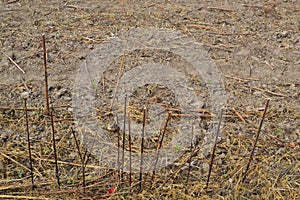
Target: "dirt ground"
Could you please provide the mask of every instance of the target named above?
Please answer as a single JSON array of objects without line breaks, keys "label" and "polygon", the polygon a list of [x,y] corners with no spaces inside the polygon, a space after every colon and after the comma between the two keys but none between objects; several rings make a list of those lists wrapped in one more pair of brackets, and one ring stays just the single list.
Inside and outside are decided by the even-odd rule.
[{"label": "dirt ground", "polygon": [[[121,1],[53,1],[1,0],[0,5],[0,176],[0,198],[43,199],[72,199],[76,198],[97,199],[103,198],[122,199],[134,198],[155,199],[190,199],[194,198],[209,199],[300,199],[300,6],[300,2],[295,0],[251,1],[245,0],[225,1],[211,0]],[[199,153],[192,158],[193,163],[189,173],[186,166],[188,153],[172,165],[166,167],[157,173],[155,181],[151,183],[151,174],[146,175],[143,192],[137,192],[138,175],[134,175],[132,188],[123,182],[119,183],[116,171],[99,165],[99,160],[91,155],[88,160],[85,175],[86,186],[82,187],[81,162],[72,132],[76,127],[73,118],[72,100],[74,80],[81,63],[85,60],[91,51],[108,38],[122,34],[134,27],[151,27],[177,30],[202,44],[221,72],[227,95],[227,108],[222,135],[219,141],[209,186],[205,188],[210,156]],[[54,115],[61,184],[60,189],[56,184],[52,145],[50,118],[45,112],[44,71],[43,60],[42,33],[46,38],[50,104],[55,107]],[[34,164],[34,177],[36,188],[31,190],[30,177],[23,97],[28,91],[29,125],[32,142],[32,153]],[[242,177],[246,167],[263,111],[266,98],[270,98],[270,103],[246,181],[242,183]],[[117,188],[112,195],[107,191],[112,187]],[[188,172],[190,177],[187,184],[186,179]],[[16,67],[19,66],[25,73]]]}]

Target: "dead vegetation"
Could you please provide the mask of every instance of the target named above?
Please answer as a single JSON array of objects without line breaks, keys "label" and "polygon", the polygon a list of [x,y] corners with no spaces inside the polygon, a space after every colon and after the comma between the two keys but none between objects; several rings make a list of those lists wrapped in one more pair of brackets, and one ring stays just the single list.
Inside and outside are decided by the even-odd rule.
[{"label": "dead vegetation", "polygon": [[[19,1],[1,1],[0,6],[1,27],[0,88],[0,198],[7,199],[190,199],[299,199],[300,181],[299,82],[299,5],[294,2],[271,1],[264,4],[255,1],[250,4],[221,4],[218,0],[211,5],[188,2],[182,4],[171,1],[142,4],[134,1],[121,1],[114,4],[104,1],[100,4],[89,0],[84,4],[71,1],[64,4],[59,3]],[[143,174],[142,179],[139,174],[122,173],[118,170],[106,166],[80,143],[80,136],[76,130],[76,124],[73,118],[71,103],[73,79],[77,63],[86,58],[88,49],[92,50],[99,43],[121,30],[125,30],[133,26],[151,26],[177,29],[203,43],[223,73],[228,101],[226,114],[223,118],[224,126],[216,147],[209,183],[207,182],[212,154],[202,152],[200,148],[193,144],[176,162],[156,171]],[[42,33],[46,34],[47,42],[50,104],[53,109],[53,127],[43,92],[44,88],[43,53]],[[244,176],[264,109],[264,101],[267,97],[271,99],[247,175]],[[27,120],[30,143],[32,166],[29,157],[26,123]],[[134,110],[135,119],[142,121],[142,110]],[[27,118],[23,99],[26,92],[30,94],[27,100]],[[211,115],[208,110],[202,110],[203,118],[209,120]],[[99,118],[105,118],[108,110],[99,110]],[[137,142],[131,147],[138,152],[141,143]],[[131,105],[128,105],[128,109],[137,109]],[[53,144],[55,138],[56,158]],[[139,179],[143,181],[141,190]],[[114,81],[105,84],[116,84]]]}]

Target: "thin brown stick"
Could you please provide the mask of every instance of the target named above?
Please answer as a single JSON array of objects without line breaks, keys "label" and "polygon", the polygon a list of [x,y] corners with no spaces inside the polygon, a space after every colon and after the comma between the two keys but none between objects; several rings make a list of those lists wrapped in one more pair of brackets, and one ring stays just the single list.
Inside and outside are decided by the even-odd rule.
[{"label": "thin brown stick", "polygon": [[[54,122],[59,122],[70,121],[74,121],[74,118],[64,118],[62,119],[55,119]],[[49,122],[49,120],[47,120],[45,121]],[[50,119],[50,121],[51,121],[51,120]]]},{"label": "thin brown stick", "polygon": [[[0,106],[0,110],[24,110],[24,108],[19,108],[4,106]],[[27,108],[27,111],[39,110],[43,110],[40,108]]]},{"label": "thin brown stick", "polygon": [[281,93],[278,93],[267,90],[261,89],[262,88],[253,87],[253,89],[263,92],[265,92],[269,94],[281,97],[287,97],[289,96]]},{"label": "thin brown stick", "polygon": [[194,123],[193,121],[192,128],[191,138],[190,151],[190,155],[189,164],[187,177],[186,182],[186,195],[188,192],[188,187],[190,172],[191,168],[192,156],[193,143],[194,131]]},{"label": "thin brown stick", "polygon": [[263,8],[263,6],[254,5],[248,4],[240,4],[245,7],[258,8]]},{"label": "thin brown stick", "polygon": [[213,27],[199,24],[188,24],[187,27],[188,28],[202,29],[207,30],[216,31],[218,30]]},{"label": "thin brown stick", "polygon": [[83,190],[84,194],[86,190],[86,184],[85,175],[85,171],[86,167],[89,157],[91,154],[90,155],[89,153],[87,157],[88,150],[88,148],[86,147],[84,155],[83,155],[81,163],[83,164],[81,164],[82,172],[82,176]]},{"label": "thin brown stick", "polygon": [[[4,157],[10,160],[17,165],[30,172],[31,170],[22,164],[20,163],[16,160],[9,156],[5,154],[0,151],[0,154]],[[41,175],[40,172],[36,169],[35,168],[36,174],[38,174],[39,177],[43,177],[42,173]]]},{"label": "thin brown stick", "polygon": [[[0,106],[0,110],[24,110],[24,108],[11,107],[5,106]],[[42,108],[34,107],[27,107],[27,111],[40,111],[44,110]],[[52,108],[60,108],[71,107],[68,105],[64,106],[52,106]],[[73,118],[65,118],[68,119],[72,119],[73,121]]]},{"label": "thin brown stick", "polygon": [[270,63],[266,60],[264,61],[269,68],[273,70],[274,70],[274,68],[273,64]]},{"label": "thin brown stick", "polygon": [[84,7],[73,5],[66,5],[67,8],[82,9],[84,9]]},{"label": "thin brown stick", "polygon": [[287,97],[289,96],[281,93],[278,93],[267,90],[264,92],[267,92],[269,94],[281,97]]},{"label": "thin brown stick", "polygon": [[132,156],[131,158],[132,154],[131,139],[131,125],[130,116],[130,112],[128,112],[128,135],[129,151],[129,186],[131,191],[132,179]]},{"label": "thin brown stick", "polygon": [[[118,132],[117,138],[118,142],[117,140],[117,149],[118,147],[117,155],[117,160],[118,176],[118,182],[121,183],[121,174],[120,159],[120,145],[121,147],[120,142],[121,137],[120,132],[120,131],[118,128],[117,132]],[[118,119],[116,114],[116,122],[118,125]]]},{"label": "thin brown stick", "polygon": [[124,104],[124,114],[123,125],[123,129],[122,133],[123,131],[122,142],[122,162],[121,160],[122,164],[122,170],[121,179],[122,183],[124,179],[124,167],[125,151],[125,145],[126,137],[125,139],[126,133],[125,131],[126,127],[126,111],[127,113],[126,109],[127,99],[127,95],[125,95]]},{"label": "thin brown stick", "polygon": [[242,115],[240,114],[238,113],[240,112],[236,112],[238,111],[234,108],[231,109],[234,111],[234,112],[240,119],[243,123],[247,123],[246,122]]},{"label": "thin brown stick", "polygon": [[260,79],[256,78],[250,78],[252,77],[248,78],[242,78],[234,77],[227,75],[223,75],[224,77],[235,80],[240,81],[246,83],[248,83],[250,81],[257,81]]},{"label": "thin brown stick", "polygon": [[74,138],[78,154],[79,155],[82,166],[81,165],[82,169],[82,184],[84,194],[85,192],[85,184],[86,186],[85,181],[85,164],[84,166],[85,161],[83,156],[82,155],[81,150],[80,152],[80,148],[77,138],[76,140],[75,130],[74,132],[73,128],[71,128],[72,134]]},{"label": "thin brown stick", "polygon": [[114,93],[113,98],[111,102],[110,111],[111,111],[116,97],[117,91],[119,87],[121,76],[123,69],[124,60],[125,56],[125,51],[122,56],[121,62],[119,68],[118,76],[116,86]]},{"label": "thin brown stick", "polygon": [[24,100],[24,109],[26,124],[25,123],[27,135],[28,148],[28,152],[30,167],[30,172],[32,187],[30,188],[34,189],[34,184],[33,167],[33,162],[32,158],[31,149],[30,137],[28,120],[27,103],[26,97]]},{"label": "thin brown stick", "polygon": [[46,106],[48,114],[50,113],[49,102],[48,84],[48,80],[47,67],[47,56],[46,47],[45,36],[43,33],[42,37],[43,51],[44,66],[45,82],[45,90]]},{"label": "thin brown stick", "polygon": [[79,156],[82,161],[82,155],[80,149],[79,144],[76,137],[75,132],[71,126],[71,131],[74,138],[74,139],[78,153]]},{"label": "thin brown stick", "polygon": [[253,35],[253,33],[246,33],[248,32],[242,33],[238,33],[224,32],[208,32],[208,34],[223,35]]},{"label": "thin brown stick", "polygon": [[2,51],[1,52],[15,65],[24,75],[25,73],[25,72],[16,62],[5,53]]},{"label": "thin brown stick", "polygon": [[[23,176],[25,177],[14,179],[6,179],[0,180],[0,184],[4,184],[11,183],[21,182],[28,179],[29,176],[30,179],[30,175],[28,176]],[[4,187],[0,186],[0,190],[2,190],[2,188]]]},{"label": "thin brown stick", "polygon": [[[30,184],[26,183],[24,184],[16,184],[4,186],[1,186],[1,192],[7,190],[22,188],[32,187],[31,186],[31,182]],[[51,180],[44,182],[41,181],[35,184],[38,186],[43,186],[52,184],[56,181]]]},{"label": "thin brown stick", "polygon": [[172,113],[168,112],[167,113],[166,119],[163,125],[163,128],[161,129],[160,134],[158,138],[159,138],[156,151],[157,151],[156,160],[155,159],[154,169],[152,173],[152,182],[153,184],[154,180],[156,168],[157,165],[160,152],[160,148],[161,149],[164,138],[168,123],[170,119],[171,114]]},{"label": "thin brown stick", "polygon": [[234,12],[232,11],[234,10],[225,8],[213,7],[208,7],[208,10],[214,10],[228,12]]},{"label": "thin brown stick", "polygon": [[[74,163],[70,162],[62,161],[57,160],[57,162],[58,164],[67,165],[81,167],[82,165],[82,163]],[[104,169],[108,169],[113,170],[113,168],[108,168],[103,166],[89,165],[85,165],[85,168],[95,169],[99,169],[103,170]],[[48,159],[44,158],[43,158],[40,160],[47,162],[55,163],[55,160]],[[41,177],[43,176],[41,175],[40,175]]]},{"label": "thin brown stick", "polygon": [[182,113],[184,114],[180,113],[172,113],[171,116],[176,117],[191,116],[193,116],[191,117],[196,116],[204,118],[209,118],[214,116],[210,114],[202,114],[200,113],[196,115],[194,114],[188,114]]},{"label": "thin brown stick", "polygon": [[247,166],[243,176],[242,182],[244,183],[245,180],[250,166],[250,164],[253,158],[255,149],[257,144],[258,140],[261,130],[264,120],[267,110],[269,105],[270,99],[266,99],[264,112],[263,113],[259,126],[256,136],[253,147],[252,152],[251,152]]},{"label": "thin brown stick", "polygon": [[57,182],[58,187],[60,187],[59,168],[58,170],[57,154],[56,148],[55,137],[55,131],[54,127],[53,114],[53,110],[51,110],[50,114],[51,120],[52,136],[52,142],[54,154],[55,165],[55,169]]},{"label": "thin brown stick", "polygon": [[0,198],[3,199],[24,199],[22,200],[27,199],[39,199],[37,200],[45,199],[47,200],[47,198],[41,197],[28,196],[24,196],[20,195],[19,196],[13,195],[0,195]]},{"label": "thin brown stick", "polygon": [[216,134],[215,141],[212,154],[210,162],[210,164],[208,176],[206,184],[206,189],[208,186],[210,177],[213,165],[214,158],[215,156],[215,152],[217,147],[218,139],[219,134],[222,120],[223,113],[223,109],[221,109],[221,112],[219,117],[219,121]]},{"label": "thin brown stick", "polygon": [[143,162],[144,162],[143,160],[144,144],[145,127],[146,123],[146,106],[144,106],[143,111],[143,122],[142,126],[141,141],[141,151],[140,168],[139,185],[139,192],[142,192],[143,190]]},{"label": "thin brown stick", "polygon": [[30,93],[30,91],[24,79],[22,78],[21,80],[24,86],[28,93]]}]

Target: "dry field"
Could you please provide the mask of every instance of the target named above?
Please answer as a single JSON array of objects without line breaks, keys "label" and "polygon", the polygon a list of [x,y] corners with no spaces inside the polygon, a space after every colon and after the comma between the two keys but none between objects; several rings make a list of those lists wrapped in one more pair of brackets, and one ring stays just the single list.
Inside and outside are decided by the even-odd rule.
[{"label": "dry field", "polygon": [[[131,0],[103,1],[90,0],[84,1],[0,0],[0,199],[194,199],[300,199],[300,2],[296,0],[229,0],[225,1],[211,0],[198,1],[194,0],[136,1]],[[200,135],[190,148],[185,149],[180,157],[173,162],[156,170],[154,175],[152,171],[142,174],[142,189],[140,189],[140,173],[123,172],[106,164],[81,138],[74,112],[73,101],[78,70],[92,52],[108,39],[124,34],[133,27],[176,30],[201,43],[220,71],[226,92],[226,113],[222,118],[222,131],[218,138],[215,153],[204,150],[200,144],[205,139]],[[124,66],[124,71],[129,70],[143,62],[166,63],[176,64],[184,61],[176,55],[160,50],[139,51],[117,58],[104,74],[103,80],[96,83],[96,93],[99,94],[96,108],[98,119],[104,128],[102,132],[117,146],[118,136],[122,137],[122,131],[113,127],[114,114],[109,107],[109,103],[114,97],[114,91],[120,79],[118,75],[119,66]],[[172,95],[166,87],[150,85],[142,86],[133,94],[137,97],[143,96],[155,103],[167,102],[166,107],[174,110],[169,123],[161,132],[167,131],[163,146],[170,141],[181,113]],[[219,113],[212,113],[206,86],[201,77],[190,77],[191,87],[203,99],[194,130],[207,131],[210,123]],[[143,106],[145,102],[137,98],[127,104],[133,121],[139,124],[143,123]],[[48,84],[48,89],[52,116],[47,111],[45,96],[44,55],[42,37],[43,33],[46,37]],[[144,144],[145,151],[153,151],[157,147],[159,138],[149,137]],[[248,171],[247,166],[264,111],[266,111],[262,126]],[[140,153],[141,138],[132,138],[132,152]],[[266,99],[271,100],[267,110],[265,108]],[[28,140],[30,143],[31,163],[29,157]],[[206,181],[212,165],[208,186]],[[24,96],[28,96],[25,108],[24,101]],[[189,74],[190,68],[182,66]],[[214,154],[213,165],[210,164]]]}]

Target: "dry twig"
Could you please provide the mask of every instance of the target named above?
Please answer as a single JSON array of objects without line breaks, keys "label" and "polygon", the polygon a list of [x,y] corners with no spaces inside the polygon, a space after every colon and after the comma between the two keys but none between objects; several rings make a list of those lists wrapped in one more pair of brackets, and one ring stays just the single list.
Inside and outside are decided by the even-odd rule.
[{"label": "dry twig", "polygon": [[44,67],[45,84],[45,91],[46,105],[48,115],[50,113],[49,104],[49,97],[48,82],[47,65],[47,56],[46,47],[45,36],[43,33],[42,37],[43,51]]},{"label": "dry twig", "polygon": [[28,118],[27,105],[27,101],[25,97],[24,102],[24,108],[26,124],[25,123],[27,135],[28,149],[28,151],[30,167],[30,173],[32,186],[32,190],[34,188],[34,184],[33,169],[33,164],[31,150],[30,135],[29,131]]},{"label": "dry twig", "polygon": [[213,152],[212,152],[210,164],[208,176],[206,184],[206,189],[208,186],[210,177],[212,169],[214,159],[215,155],[215,153],[218,141],[219,134],[222,120],[223,114],[223,109],[222,109],[219,117],[219,121],[216,133],[214,146],[213,148]]},{"label": "dry twig", "polygon": [[242,182],[244,182],[246,178],[246,176],[248,172],[248,170],[250,166],[250,164],[253,158],[255,149],[257,144],[260,133],[264,120],[267,110],[267,109],[269,105],[270,99],[266,99],[265,108],[260,122],[258,130],[256,136],[253,147],[252,152],[251,152],[247,166],[243,176]]},{"label": "dry twig", "polygon": [[2,51],[1,52],[15,65],[24,75],[25,73],[25,72],[16,62],[5,53]]}]

